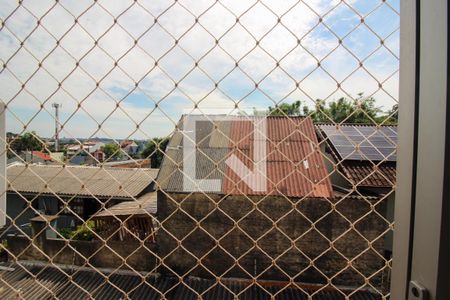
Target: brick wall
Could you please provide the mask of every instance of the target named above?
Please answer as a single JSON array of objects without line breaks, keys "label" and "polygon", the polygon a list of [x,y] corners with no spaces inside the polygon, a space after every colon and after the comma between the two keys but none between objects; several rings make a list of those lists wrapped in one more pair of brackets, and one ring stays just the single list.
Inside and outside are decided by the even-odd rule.
[{"label": "brick wall", "polygon": [[61,239],[35,239],[34,243],[30,241],[28,237],[14,236],[8,237],[8,250],[16,256],[18,260],[47,261],[51,258],[53,263],[70,265],[87,266],[89,264],[98,268],[118,268],[127,269],[131,268],[137,271],[156,271],[158,262],[156,255],[157,248],[155,244],[151,243],[142,244],[136,241],[127,241],[126,243],[117,241],[108,241],[106,245],[101,241],[96,240],[92,241],[82,241],[74,240],[67,242]]},{"label": "brick wall", "polygon": [[[260,197],[230,196],[223,199],[218,195],[190,194],[166,194],[158,191],[158,219],[163,223],[158,232],[157,241],[161,257],[168,268],[164,272],[207,277],[217,276],[250,278],[257,275],[262,279],[287,280],[291,277],[298,281],[313,283],[327,283],[327,275],[335,284],[348,285],[358,285],[365,280],[361,275],[370,276],[383,266],[383,238],[373,241],[388,227],[371,208],[370,202],[360,199],[346,199],[338,203],[331,203],[324,199],[287,199],[283,197],[268,197],[264,199]],[[382,204],[372,208],[381,214],[385,214],[385,205]],[[380,274],[371,279],[375,285],[381,281]],[[351,265],[359,271],[354,270],[347,264],[347,259],[354,259]],[[356,223],[353,228],[343,216]],[[362,236],[373,242],[370,246]]]}]

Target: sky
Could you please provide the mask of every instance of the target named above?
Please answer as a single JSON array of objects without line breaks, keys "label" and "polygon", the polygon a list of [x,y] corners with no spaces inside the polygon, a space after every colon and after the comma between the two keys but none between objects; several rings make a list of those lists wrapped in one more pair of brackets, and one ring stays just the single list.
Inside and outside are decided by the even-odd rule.
[{"label": "sky", "polygon": [[257,0],[197,0],[159,1],[151,0],[125,1],[68,1],[24,0],[20,6],[16,1],[0,0],[0,17],[3,26],[0,31],[0,98],[7,106],[7,130],[18,133],[34,130],[42,137],[51,137],[54,133],[54,114],[52,103],[61,103],[60,121],[63,125],[60,136],[85,138],[96,137],[140,139],[169,135],[182,114],[192,109],[265,109],[269,106],[301,100],[304,105],[313,106],[316,99],[324,99],[329,102],[344,96],[354,98],[361,92],[376,99],[377,105],[386,111],[398,102],[399,39],[399,0],[307,0],[301,1]]}]

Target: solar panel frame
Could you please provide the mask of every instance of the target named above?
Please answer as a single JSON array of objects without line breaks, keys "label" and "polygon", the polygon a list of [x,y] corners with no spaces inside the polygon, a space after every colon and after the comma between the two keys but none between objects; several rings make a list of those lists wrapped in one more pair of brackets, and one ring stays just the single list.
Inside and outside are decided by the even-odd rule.
[{"label": "solar panel frame", "polygon": [[349,136],[349,139],[355,143],[358,144],[364,141],[365,140],[364,136],[360,135],[356,136],[356,135],[352,136]]},{"label": "solar panel frame", "polygon": [[394,131],[391,126],[385,126],[387,127],[382,127],[380,128],[381,132],[383,132],[384,135],[388,137],[393,137],[397,138],[397,131]]},{"label": "solar panel frame", "polygon": [[352,142],[346,137],[342,136],[334,136],[330,137],[330,139],[333,143],[334,145],[338,146],[342,145],[343,146],[345,146]]},{"label": "solar panel frame", "polygon": [[384,148],[395,148],[395,145],[391,142],[387,140],[370,140],[370,138],[368,142],[367,140],[365,141],[360,143],[360,146],[363,147],[367,147]]},{"label": "solar panel frame", "polygon": [[391,161],[396,162],[396,158],[397,128],[393,126],[383,126],[379,127],[359,125],[341,125],[337,126],[333,125],[319,125],[319,127],[325,135],[326,139],[333,145],[342,160],[376,161]]},{"label": "solar panel frame", "polygon": [[342,155],[343,153],[342,158],[349,155],[350,154],[352,154],[357,150],[356,147],[352,146],[337,146],[336,148],[340,150],[338,150]]}]

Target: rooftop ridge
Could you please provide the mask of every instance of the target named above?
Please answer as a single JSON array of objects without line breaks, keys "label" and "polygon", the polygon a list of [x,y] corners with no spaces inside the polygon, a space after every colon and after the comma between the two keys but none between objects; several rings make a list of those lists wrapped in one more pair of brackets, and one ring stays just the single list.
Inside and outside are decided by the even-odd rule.
[{"label": "rooftop ridge", "polygon": [[139,170],[160,170],[157,168],[137,168],[115,167],[111,167],[103,165],[97,166],[77,165],[61,164],[49,165],[30,163],[15,162],[8,165],[7,168],[14,167],[19,167],[28,166],[44,168],[64,168],[85,169],[97,169],[118,170],[128,170],[132,171]]}]

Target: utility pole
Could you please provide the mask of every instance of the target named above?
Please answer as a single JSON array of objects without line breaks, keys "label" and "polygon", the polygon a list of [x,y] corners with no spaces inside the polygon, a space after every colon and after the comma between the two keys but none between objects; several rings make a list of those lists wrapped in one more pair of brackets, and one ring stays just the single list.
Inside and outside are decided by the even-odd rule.
[{"label": "utility pole", "polygon": [[55,152],[58,152],[59,150],[59,109],[62,105],[58,103],[54,103],[53,102],[52,107],[55,108]]}]

